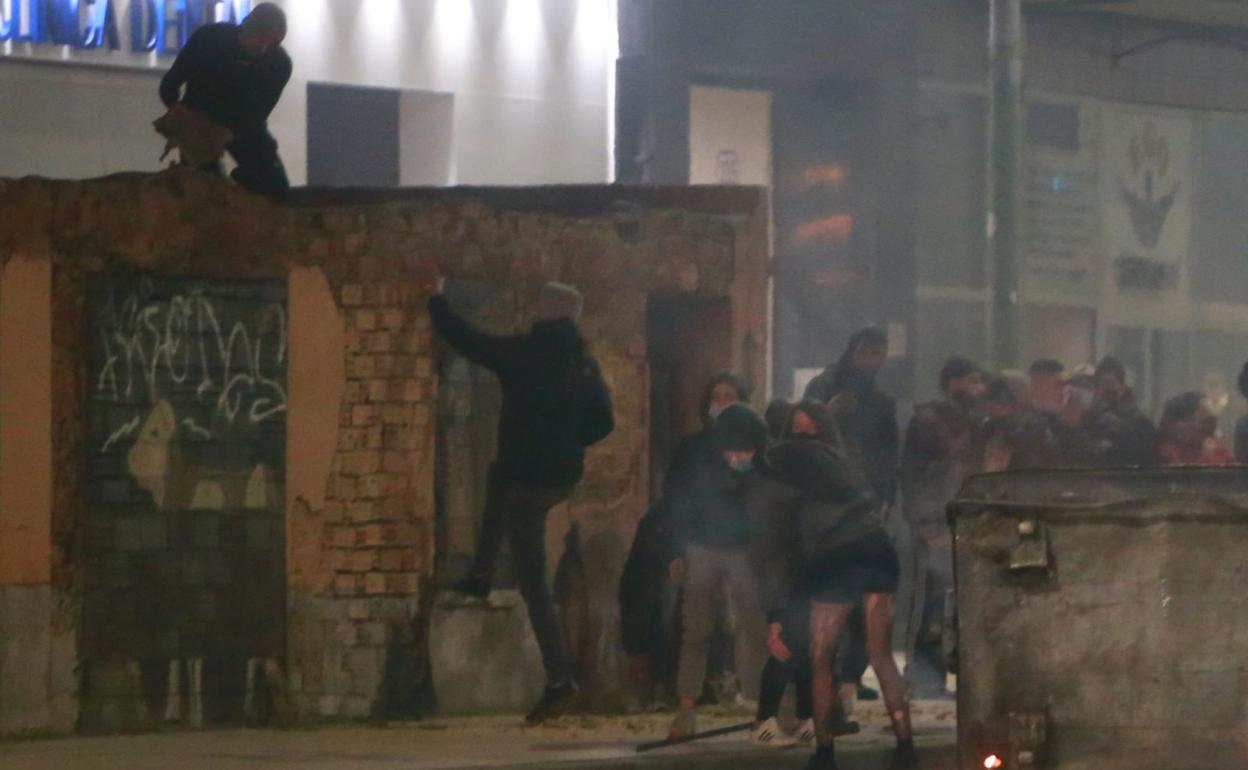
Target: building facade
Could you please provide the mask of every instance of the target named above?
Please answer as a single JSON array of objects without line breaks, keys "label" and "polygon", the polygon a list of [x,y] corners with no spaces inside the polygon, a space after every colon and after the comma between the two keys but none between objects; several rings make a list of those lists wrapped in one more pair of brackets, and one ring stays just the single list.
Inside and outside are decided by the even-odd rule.
[{"label": "building facade", "polygon": [[[889,329],[893,358],[884,375],[890,387],[916,401],[936,395],[936,373],[945,357],[957,352],[986,361],[991,347],[991,270],[986,250],[988,16],[986,3],[957,0],[930,4],[896,0],[830,3],[638,2],[622,4],[617,158],[620,178],[669,182],[727,181],[751,163],[773,191],[775,249],[775,379],[777,394],[788,395],[835,357],[854,328],[873,322]],[[1139,396],[1156,413],[1165,397],[1189,389],[1206,390],[1229,419],[1242,409],[1232,384],[1248,348],[1248,265],[1243,258],[1248,236],[1239,212],[1248,194],[1237,170],[1248,164],[1248,57],[1226,37],[1248,19],[1233,3],[1115,3],[1125,16],[1072,12],[1056,3],[1024,2],[1026,137],[1021,254],[1022,362],[1050,355],[1073,367],[1112,353],[1125,361]],[[702,128],[726,102],[735,104],[736,128],[728,134],[709,134]]]},{"label": "building facade", "polygon": [[[283,0],[290,22],[285,46],[294,61],[293,77],[270,121],[293,183],[369,186],[481,184],[595,183],[609,180],[613,73],[616,41],[615,0]],[[158,170],[162,143],[149,124],[163,109],[156,94],[158,80],[187,36],[205,21],[243,18],[253,0],[94,0],[4,0],[0,8],[0,176],[94,177],[118,172]]]}]

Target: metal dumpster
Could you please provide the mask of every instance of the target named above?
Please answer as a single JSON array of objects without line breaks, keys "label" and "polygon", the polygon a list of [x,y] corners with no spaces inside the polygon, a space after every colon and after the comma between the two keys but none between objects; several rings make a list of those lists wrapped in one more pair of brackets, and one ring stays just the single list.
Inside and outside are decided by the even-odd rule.
[{"label": "metal dumpster", "polygon": [[957,623],[959,768],[1086,770],[1195,770],[1248,768],[1248,468],[1181,468],[1145,470],[1011,472],[970,478],[948,510],[954,537]]}]

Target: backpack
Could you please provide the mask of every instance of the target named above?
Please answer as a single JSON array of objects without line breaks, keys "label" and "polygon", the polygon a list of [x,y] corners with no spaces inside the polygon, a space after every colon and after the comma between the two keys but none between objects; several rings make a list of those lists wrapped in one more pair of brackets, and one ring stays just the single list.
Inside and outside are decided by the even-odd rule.
[{"label": "backpack", "polygon": [[605,439],[613,430],[615,425],[612,402],[608,387],[603,379],[598,364],[592,357],[586,354],[582,363],[575,373],[574,390],[577,435],[582,447],[588,447]]}]

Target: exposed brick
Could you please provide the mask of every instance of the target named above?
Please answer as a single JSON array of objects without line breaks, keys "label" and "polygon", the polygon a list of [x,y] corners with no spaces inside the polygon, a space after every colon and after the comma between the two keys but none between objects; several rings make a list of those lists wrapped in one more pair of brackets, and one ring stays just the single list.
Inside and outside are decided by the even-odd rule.
[{"label": "exposed brick", "polygon": [[334,578],[334,589],[335,593],[341,596],[348,596],[360,593],[360,586],[357,575],[348,573],[337,573]]},{"label": "exposed brick", "polygon": [[393,335],[389,332],[383,331],[369,333],[366,343],[369,350],[375,353],[387,353],[392,352],[395,348],[395,343]]},{"label": "exposed brick", "polygon": [[358,549],[351,552],[348,560],[350,572],[368,572],[377,568],[380,566],[379,552],[373,549]]},{"label": "exposed brick", "polygon": [[390,330],[398,330],[402,328],[406,321],[406,314],[404,310],[400,309],[391,308],[383,311],[381,315],[381,323],[382,327]]},{"label": "exposed brick", "polygon": [[405,380],[402,385],[402,400],[408,402],[418,402],[425,399],[425,386],[423,381],[419,380]]},{"label": "exposed brick", "polygon": [[417,358],[415,374],[418,378],[425,379],[430,378],[433,373],[433,368],[432,359],[427,356],[421,356]]},{"label": "exposed brick", "polygon": [[387,480],[385,474],[372,474],[360,477],[357,482],[357,495],[362,498],[373,499],[383,497],[387,491]]},{"label": "exposed brick", "polygon": [[379,556],[378,565],[381,570],[388,572],[395,572],[400,571],[404,568],[403,549],[391,548],[379,552]]},{"label": "exposed brick", "polygon": [[369,435],[367,428],[345,428],[339,430],[338,435],[337,448],[340,450],[351,450],[367,448]]},{"label": "exposed brick", "polygon": [[386,574],[379,572],[370,572],[364,575],[364,589],[366,593],[372,595],[379,594],[383,594],[387,592],[387,587]]},{"label": "exposed brick", "polygon": [[410,595],[414,595],[418,593],[420,586],[420,577],[418,573],[414,572],[400,572],[396,573],[386,573],[385,577],[387,592],[393,594]]},{"label": "exposed brick", "polygon": [[428,404],[421,403],[411,407],[411,424],[415,426],[427,426],[430,421],[430,409]]},{"label": "exposed brick", "polygon": [[374,379],[368,382],[368,390],[367,397],[369,401],[376,403],[381,403],[390,400],[389,395],[390,391],[388,381],[383,379]]},{"label": "exposed brick", "polygon": [[352,354],[347,357],[346,371],[348,378],[357,379],[371,379],[376,374],[376,361],[374,356],[361,354]]},{"label": "exposed brick", "polygon": [[332,545],[336,548],[354,548],[357,544],[357,530],[351,526],[338,525],[331,528],[332,534],[329,539]]},{"label": "exposed brick", "polygon": [[353,500],[347,504],[347,514],[351,521],[358,523],[363,523],[372,521],[377,518],[377,511],[374,500]]},{"label": "exposed brick", "polygon": [[342,453],[341,463],[342,473],[357,477],[378,473],[381,469],[383,452],[369,449],[368,450],[358,450]]},{"label": "exposed brick", "polygon": [[368,332],[372,331],[376,328],[377,320],[377,316],[376,311],[368,308],[362,308],[355,311],[354,318],[354,327],[361,331]]},{"label": "exposed brick", "polygon": [[371,425],[376,418],[376,414],[375,407],[370,404],[360,404],[352,407],[352,417],[351,421],[352,425],[359,427],[365,427]]},{"label": "exposed brick", "polygon": [[382,449],[385,445],[384,439],[387,428],[381,424],[375,424],[368,429],[368,436],[367,447],[370,449]]},{"label": "exposed brick", "polygon": [[363,298],[363,287],[358,284],[344,284],[341,293],[341,301],[343,305],[349,307],[361,305]]},{"label": "exposed brick", "polygon": [[380,546],[385,544],[383,525],[379,523],[374,523],[363,526],[363,532],[361,544],[368,547]]},{"label": "exposed brick", "polygon": [[389,425],[400,425],[405,423],[408,417],[408,409],[401,404],[387,404],[382,408],[381,415],[381,419],[384,424]]},{"label": "exposed brick", "polygon": [[409,457],[407,453],[398,451],[391,450],[384,453],[383,460],[383,470],[388,473],[399,473],[404,472],[409,469]]},{"label": "exposed brick", "polygon": [[330,550],[327,561],[327,565],[330,570],[335,572],[344,571],[348,569],[350,551],[343,549],[336,548]]},{"label": "exposed brick", "polygon": [[396,369],[396,356],[392,354],[380,354],[372,357],[373,361],[373,375],[380,377],[389,377],[393,375]]},{"label": "exposed brick", "polygon": [[344,337],[344,346],[346,351],[350,353],[359,353],[363,348],[364,334],[358,330],[353,328],[346,330]]}]

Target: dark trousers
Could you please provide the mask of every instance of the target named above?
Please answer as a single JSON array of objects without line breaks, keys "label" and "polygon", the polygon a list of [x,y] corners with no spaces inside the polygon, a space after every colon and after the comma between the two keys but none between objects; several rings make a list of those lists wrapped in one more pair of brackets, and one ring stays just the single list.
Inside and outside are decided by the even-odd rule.
[{"label": "dark trousers", "polygon": [[949,665],[944,636],[947,598],[953,586],[952,541],[948,532],[938,527],[927,527],[917,531],[913,539],[913,594],[908,643],[906,675],[916,698],[933,697],[944,693]]},{"label": "dark trousers", "polygon": [[527,608],[530,621],[542,655],[548,681],[553,684],[568,683],[573,677],[572,666],[566,651],[557,612],[547,580],[545,545],[547,512],[568,498],[571,487],[542,487],[515,483],[504,480],[496,465],[490,469],[485,507],[472,574],[488,581],[492,578],[496,559],[504,531],[508,537],[516,581]]},{"label": "dark trousers", "polygon": [[802,721],[813,717],[810,645],[810,612],[808,603],[798,603],[786,610],[780,619],[783,639],[791,654],[787,662],[770,656],[765,663],[761,679],[756,720],[762,722],[778,715],[784,693],[790,680],[796,688],[796,718]]},{"label": "dark trousers", "polygon": [[289,191],[290,184],[278,152],[278,144],[267,130],[259,129],[237,135],[226,148],[237,164],[231,176],[239,185],[253,192],[278,200],[283,199]]}]

